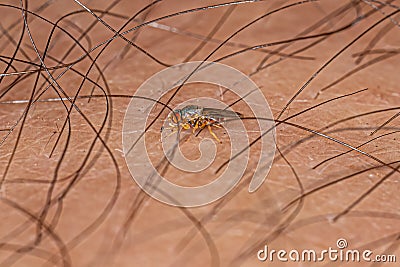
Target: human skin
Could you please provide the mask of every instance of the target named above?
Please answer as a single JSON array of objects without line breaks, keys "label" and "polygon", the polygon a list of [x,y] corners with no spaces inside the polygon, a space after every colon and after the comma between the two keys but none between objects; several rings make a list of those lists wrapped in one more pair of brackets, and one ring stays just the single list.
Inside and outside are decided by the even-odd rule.
[{"label": "human skin", "polygon": [[[167,1],[156,3],[139,14],[124,30],[154,19],[181,11],[195,9],[191,12],[163,19],[114,40],[103,51],[87,75],[91,64],[104,46],[98,48],[78,62],[85,52],[113,36],[113,32],[81,6],[86,6],[116,31],[150,2],[116,1],[114,5],[108,1],[56,1],[38,9],[44,2],[24,2],[23,6],[54,23],[64,15],[77,10],[84,10],[65,18],[57,25],[78,39],[74,41],[59,29],[55,30],[45,56],[44,51],[53,26],[30,13],[25,14],[26,27],[19,2],[9,1],[15,8],[2,6],[1,72],[14,74],[2,77],[0,90],[0,163],[1,183],[0,266],[304,266],[396,266],[396,263],[332,262],[327,259],[321,262],[260,262],[256,253],[266,246],[273,250],[337,249],[337,239],[346,239],[348,249],[371,250],[374,254],[396,255],[400,261],[399,194],[399,149],[398,116],[371,136],[371,133],[400,111],[398,66],[399,14],[383,19],[400,5],[400,1],[391,1],[385,6],[373,1],[324,1],[306,2],[280,10],[237,32],[241,28],[263,14],[296,2],[282,1],[240,2],[203,9],[198,8],[225,3],[221,1]],[[248,186],[259,155],[260,143],[252,146],[249,164],[243,177],[233,190],[217,201],[195,208],[175,207],[159,202],[142,191],[132,178],[123,155],[122,136],[124,116],[132,96],[146,79],[169,66],[192,60],[217,61],[227,55],[246,48],[268,43],[273,45],[247,51],[220,61],[250,76],[263,93],[277,122],[275,159],[264,183],[255,193],[248,193]],[[185,186],[204,185],[216,178],[215,171],[229,156],[230,141],[223,129],[213,128],[223,143],[217,145],[216,162],[207,170],[189,175],[170,166],[164,170],[166,178]],[[231,104],[238,97],[216,86],[201,84],[186,85],[171,101],[171,108],[190,98],[209,97]],[[156,161],[162,158],[159,128],[168,115],[168,109],[156,118],[160,105],[149,118],[147,126],[155,118],[155,123],[145,135],[149,155]],[[187,134],[182,142],[183,152],[189,159],[199,157],[197,146],[201,140],[211,137],[206,130],[198,136]],[[250,108],[243,101],[231,107],[249,117],[243,121],[251,141],[261,133],[253,130]],[[44,70],[22,73],[27,70],[38,70],[40,65],[33,43],[44,60],[48,73]],[[318,163],[348,150],[352,151],[314,168]],[[56,81],[33,103],[49,83],[49,72]],[[257,71],[257,66],[267,57],[264,65],[277,62]],[[214,53],[209,54],[233,34],[232,38]],[[56,77],[75,62],[60,79]],[[171,93],[159,100],[167,103]],[[303,85],[308,85],[290,102]],[[62,68],[51,69],[62,61]],[[295,38],[312,36],[304,41]],[[140,46],[147,55],[132,45]],[[12,57],[12,67],[6,67]]]}]

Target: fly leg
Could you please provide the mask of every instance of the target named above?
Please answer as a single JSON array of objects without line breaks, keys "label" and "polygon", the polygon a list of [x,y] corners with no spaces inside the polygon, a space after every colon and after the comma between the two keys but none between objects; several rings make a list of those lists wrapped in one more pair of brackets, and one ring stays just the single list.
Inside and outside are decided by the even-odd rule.
[{"label": "fly leg", "polygon": [[[165,138],[167,138],[177,132],[178,132],[179,127],[177,126],[170,126],[172,127],[164,128],[161,129],[162,131],[167,130],[171,130],[171,133],[166,136]],[[190,128],[190,124],[186,123],[182,123],[181,126],[182,129],[184,130],[188,130]]]},{"label": "fly leg", "polygon": [[196,136],[207,126],[208,129],[210,133],[214,138],[214,139],[220,143],[223,143],[220,140],[212,130],[211,126],[214,126],[218,128],[221,128],[221,126],[217,123],[214,121],[210,123],[210,121],[206,121],[204,119],[200,125],[199,123],[201,122],[199,121],[198,120],[195,126],[196,129],[200,129],[196,135]]},{"label": "fly leg", "polygon": [[207,126],[210,133],[219,143],[222,143],[212,130],[211,127],[212,126],[208,124]]},{"label": "fly leg", "polygon": [[178,131],[178,127],[170,127],[166,128],[163,128],[162,131],[167,130],[171,130],[171,134],[170,132],[165,138],[167,138],[172,135]]},{"label": "fly leg", "polygon": [[199,122],[200,122],[199,118],[196,118],[193,124],[193,128],[192,129],[194,135],[195,133],[195,132],[199,127]]}]

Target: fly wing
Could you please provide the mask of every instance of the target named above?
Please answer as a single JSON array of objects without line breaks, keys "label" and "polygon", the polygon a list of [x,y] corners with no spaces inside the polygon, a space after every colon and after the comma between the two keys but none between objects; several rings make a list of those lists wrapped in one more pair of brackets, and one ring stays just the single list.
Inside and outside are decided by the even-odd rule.
[{"label": "fly wing", "polygon": [[228,110],[213,108],[203,108],[203,112],[202,110],[203,115],[208,116],[211,118],[219,119],[230,118],[235,118],[237,117],[241,118],[244,116],[240,113]]}]

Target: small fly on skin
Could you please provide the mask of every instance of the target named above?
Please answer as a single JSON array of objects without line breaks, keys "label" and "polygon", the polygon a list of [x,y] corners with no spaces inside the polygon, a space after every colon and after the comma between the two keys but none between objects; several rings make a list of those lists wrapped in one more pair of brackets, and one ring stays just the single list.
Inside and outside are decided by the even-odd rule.
[{"label": "small fly on skin", "polygon": [[[196,130],[201,130],[207,127],[211,135],[220,143],[222,143],[212,130],[212,126],[219,128],[221,128],[221,123],[228,119],[240,118],[244,117],[240,113],[228,110],[213,108],[209,108],[193,105],[188,105],[181,109],[177,109],[168,115],[169,128],[172,132],[171,134],[175,133],[178,129],[179,125],[184,130],[192,129],[194,135]],[[164,127],[160,129],[163,131]]]}]

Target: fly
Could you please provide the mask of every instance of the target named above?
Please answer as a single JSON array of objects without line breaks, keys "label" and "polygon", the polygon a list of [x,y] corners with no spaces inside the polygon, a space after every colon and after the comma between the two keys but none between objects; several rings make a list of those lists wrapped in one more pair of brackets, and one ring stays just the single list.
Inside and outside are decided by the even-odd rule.
[{"label": "fly", "polygon": [[[174,110],[169,114],[167,119],[169,123],[169,128],[172,132],[171,134],[177,131],[179,126],[185,130],[192,129],[193,133],[197,130],[201,131],[203,129],[207,127],[211,135],[220,143],[222,143],[212,130],[212,126],[217,128],[221,128],[221,123],[227,119],[242,118],[242,114],[237,112],[222,109],[212,108],[203,107],[195,105],[188,105],[181,109]],[[161,127],[161,132],[163,129]]]}]

